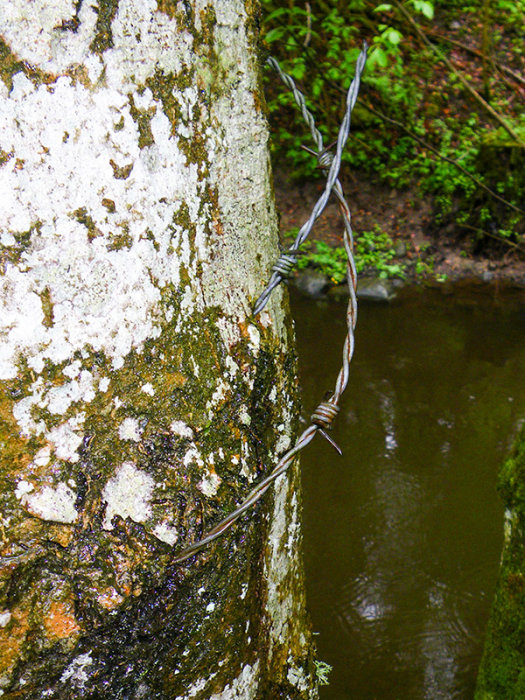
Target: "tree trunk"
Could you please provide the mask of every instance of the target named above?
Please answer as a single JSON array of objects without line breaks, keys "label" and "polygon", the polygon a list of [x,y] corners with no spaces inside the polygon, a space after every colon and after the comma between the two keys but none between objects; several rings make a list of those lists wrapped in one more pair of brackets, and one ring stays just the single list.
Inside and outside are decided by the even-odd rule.
[{"label": "tree trunk", "polygon": [[508,457],[501,468],[498,483],[498,490],[505,506],[504,541],[499,574],[484,645],[484,651],[478,674],[474,700],[502,700],[519,699],[525,697],[525,658],[524,641],[525,619],[525,428],[522,428]]},{"label": "tree trunk", "polygon": [[201,536],[236,505],[260,476],[269,472],[291,442],[297,415],[294,354],[286,304],[279,289],[257,320],[250,312],[277,254],[277,234],[256,43],[256,3],[251,0],[55,0],[2,0],[0,111],[0,414],[1,486],[0,691],[6,698],[316,698],[310,639],[305,615],[300,549],[299,486],[296,468],[276,482],[275,489],[221,539],[182,564],[174,565],[173,555]]}]

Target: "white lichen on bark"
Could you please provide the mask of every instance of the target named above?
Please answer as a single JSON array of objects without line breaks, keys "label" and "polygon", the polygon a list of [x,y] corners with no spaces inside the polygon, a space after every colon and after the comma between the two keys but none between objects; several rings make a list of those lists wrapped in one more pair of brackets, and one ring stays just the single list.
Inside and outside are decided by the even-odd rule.
[{"label": "white lichen on bark", "polygon": [[103,526],[106,530],[112,528],[111,522],[114,515],[119,515],[124,519],[129,517],[136,522],[145,522],[152,514],[150,503],[155,485],[152,477],[144,471],[137,469],[132,462],[121,464],[117,470],[115,476],[108,481],[102,493],[104,499],[106,503],[106,511]]},{"label": "white lichen on bark", "polygon": [[[196,30],[203,31],[201,19],[212,6],[215,13],[213,36],[218,65],[212,68],[197,47],[194,34],[159,9],[155,0],[121,0],[111,23],[112,43],[102,52],[92,50],[100,7],[91,3],[56,0],[50,4],[12,0],[3,4],[2,35],[11,53],[48,78],[31,80],[22,70],[12,75],[12,85],[0,82],[0,381],[10,382],[23,372],[31,378],[11,409],[22,439],[37,438],[38,445],[17,468],[12,495],[21,519],[28,516],[66,526],[77,523],[77,486],[68,470],[79,463],[90,404],[105,396],[108,420],[124,454],[140,446],[144,425],[125,409],[131,398],[114,393],[113,374],[125,367],[132,353],[139,354],[170,325],[199,347],[203,327],[191,324],[194,316],[216,308],[214,327],[221,341],[216,355],[226,357],[223,377],[216,377],[206,407],[209,422],[232,396],[237,382],[252,392],[263,330],[269,329],[285,351],[288,338],[280,289],[256,325],[250,309],[277,250],[275,213],[271,198],[266,122],[255,100],[258,93],[257,68],[246,31],[246,9],[243,1],[192,0]],[[112,530],[115,516],[142,524],[149,535],[175,546],[179,535],[168,503],[163,512],[153,504],[163,496],[164,481],[139,468],[133,458],[116,461],[100,489],[105,508],[102,528]],[[297,502],[291,502],[288,478],[283,477],[277,487],[266,566],[271,647],[283,643],[296,608],[282,586],[296,562]],[[246,441],[236,454],[202,453],[194,443],[195,431],[187,416],[170,416],[171,435],[188,442],[178,467],[199,470],[194,486],[206,500],[216,498],[222,483],[214,462],[227,459],[249,483],[257,472]],[[258,661],[245,668],[215,699],[255,697],[261,665]],[[192,76],[192,84],[173,85],[170,96],[176,105],[176,119],[148,82],[157,75]],[[291,407],[282,408],[282,430],[268,471],[291,442]],[[82,684],[91,662],[86,654],[62,678]],[[255,365],[238,362],[230,351],[243,342]],[[99,598],[106,610],[119,605],[124,597],[115,592]],[[143,378],[135,391],[154,401],[155,386]],[[238,425],[250,426],[251,417],[247,406],[239,408]],[[137,111],[147,119],[148,141],[143,143]],[[99,367],[86,363],[95,353],[108,360]],[[199,157],[193,157],[187,144],[199,140]],[[196,351],[192,371],[197,378],[202,371]],[[77,31],[60,29],[75,19]],[[281,398],[274,392],[271,399],[278,406]],[[249,583],[241,581],[244,599]],[[291,660],[291,677],[299,678]]]},{"label": "white lichen on bark", "polygon": [[[9,158],[0,169],[0,241],[6,250],[19,250],[17,239],[32,231],[30,246],[20,252],[19,265],[8,265],[0,281],[1,317],[0,379],[15,378],[20,357],[38,374],[46,362],[67,363],[83,348],[104,352],[118,369],[132,348],[140,349],[146,339],[158,336],[169,310],[162,306],[162,289],[168,284],[178,286],[182,267],[191,279],[178,325],[195,310],[214,304],[224,311],[217,324],[227,347],[242,339],[238,324],[250,315],[249,298],[257,292],[256,253],[266,255],[267,245],[257,245],[275,221],[270,201],[266,125],[253,103],[256,86],[243,35],[244,6],[239,2],[217,4],[217,31],[222,68],[235,89],[229,89],[207,109],[201,100],[198,105],[210,168],[208,182],[218,193],[221,233],[210,242],[205,233],[213,223],[209,205],[204,205],[197,164],[188,163],[178,139],[188,134],[198,95],[194,86],[176,92],[182,117],[174,134],[161,105],[143,85],[153,68],[176,72],[194,66],[191,35],[173,28],[174,21],[155,10],[156,3],[121,2],[113,24],[114,46],[99,57],[90,52],[96,12],[83,3],[79,33],[57,31],[60,22],[71,19],[75,3],[63,1],[37,14],[24,2],[11,2],[5,21],[5,36],[13,52],[42,70],[60,72],[87,61],[94,84],[86,85],[64,75],[52,85],[34,86],[21,72],[14,75],[12,91],[1,85],[0,121],[1,147]],[[105,391],[109,377],[93,377],[85,371],[51,391],[36,384],[16,410],[23,433],[50,436],[44,421],[30,419],[34,405],[62,415],[72,403],[91,401],[97,388]],[[82,413],[53,437],[63,459],[74,460],[82,427]],[[138,127],[131,115],[130,101],[151,113],[150,128],[155,143],[140,149]],[[188,239],[188,230],[172,222],[183,203],[194,228],[194,241]],[[126,232],[126,246],[107,251],[117,232]],[[46,320],[42,297],[48,295],[53,321]],[[251,327],[250,336],[257,353],[257,330]],[[116,175],[116,168],[130,169],[126,178]],[[90,230],[79,219],[79,212],[90,219]],[[198,263],[205,262],[200,278],[196,273]],[[208,3],[197,3],[195,17]]]},{"label": "white lichen on bark", "polygon": [[[252,665],[245,665],[239,675],[220,692],[209,696],[209,700],[256,700],[259,692],[258,687],[258,682],[260,674],[260,665],[258,661]],[[212,677],[205,678],[193,683],[184,696],[179,696],[174,700],[190,700],[198,696],[201,691],[205,689]]]}]

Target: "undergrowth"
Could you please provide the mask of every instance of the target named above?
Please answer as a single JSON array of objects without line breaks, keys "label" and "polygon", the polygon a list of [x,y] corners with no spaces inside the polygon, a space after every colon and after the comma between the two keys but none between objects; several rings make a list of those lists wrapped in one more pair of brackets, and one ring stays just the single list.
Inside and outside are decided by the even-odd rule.
[{"label": "undergrowth", "polygon": [[[357,274],[372,270],[382,279],[393,277],[405,278],[406,274],[406,266],[393,260],[396,256],[392,238],[377,225],[373,231],[361,232],[354,242],[354,258]],[[302,255],[298,256],[297,266],[299,270],[309,267],[316,269],[336,284],[344,282],[346,278],[346,253],[344,247],[333,247],[322,241],[314,240],[303,243],[300,248]],[[286,235],[286,239],[294,239],[299,229],[292,229]]]},{"label": "undergrowth", "polygon": [[[522,165],[525,143],[525,116],[519,108],[525,95],[525,86],[512,76],[523,70],[525,51],[519,27],[525,25],[525,0],[482,0],[465,5],[457,1],[408,0],[384,4],[370,0],[289,0],[285,5],[277,0],[263,0],[262,32],[265,49],[276,57],[302,90],[327,144],[335,139],[344,110],[345,93],[350,83],[363,39],[369,41],[370,49],[359,98],[352,117],[352,129],[342,166],[375,175],[398,189],[409,185],[434,198],[436,231],[451,223],[467,234],[478,248],[496,240],[522,245],[525,228],[522,206],[525,199],[525,175]],[[305,127],[289,93],[280,86],[274,74],[266,73],[268,106],[274,136],[272,149],[276,158],[288,164],[299,179],[320,177],[315,159],[301,148],[302,143],[309,145]],[[476,91],[474,97],[462,81],[463,77]],[[488,110],[476,96],[486,101]]]}]

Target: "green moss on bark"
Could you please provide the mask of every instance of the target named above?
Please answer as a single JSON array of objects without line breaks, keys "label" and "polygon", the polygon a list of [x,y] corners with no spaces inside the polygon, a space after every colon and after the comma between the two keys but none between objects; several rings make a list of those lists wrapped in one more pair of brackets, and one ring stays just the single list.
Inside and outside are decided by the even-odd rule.
[{"label": "green moss on bark", "polygon": [[139,133],[139,139],[138,144],[140,149],[154,144],[155,142],[151,128],[151,120],[154,115],[156,110],[155,107],[146,110],[144,109],[139,110],[136,106],[132,94],[129,95],[130,113],[137,126]]},{"label": "green moss on bark", "polygon": [[[20,59],[11,49],[4,39],[0,35],[0,78],[10,91],[13,85],[13,76],[21,72],[37,87],[42,84],[51,84],[55,82],[58,76],[41,70]],[[68,73],[75,82],[81,77],[74,68]]]},{"label": "green moss on bark", "polygon": [[10,91],[12,87],[12,76],[21,71],[26,73],[26,68],[23,61],[19,60],[11,51],[9,47],[4,40],[0,38],[0,77]]},{"label": "green moss on bark", "polygon": [[476,700],[520,700],[525,697],[525,428],[516,440],[511,454],[502,467],[499,480],[499,491],[506,507],[505,540],[499,576],[488,628],[483,657],[479,671],[475,696]]},{"label": "green moss on bark", "polygon": [[99,0],[95,8],[97,14],[97,18],[95,28],[95,36],[90,46],[91,51],[95,53],[101,54],[105,51],[113,46],[112,23],[118,9],[119,4],[119,0]]},{"label": "green moss on bark", "polygon": [[[227,351],[215,324],[221,312],[211,307],[202,315],[197,314],[180,330],[168,323],[159,338],[147,341],[141,352],[131,351],[121,369],[111,371],[111,362],[101,352],[78,355],[83,369],[112,378],[108,389],[83,406],[86,436],[79,461],[56,478],[72,478],[76,485],[78,522],[63,526],[24,515],[9,489],[11,501],[4,514],[13,520],[12,532],[25,537],[24,563],[5,578],[0,597],[0,609],[13,611],[6,632],[10,639],[19,639],[23,651],[15,664],[7,690],[17,688],[23,677],[27,698],[37,697],[44,688],[43,679],[60,678],[73,658],[92,650],[93,668],[86,669],[88,694],[78,692],[78,697],[95,697],[104,691],[117,699],[136,686],[139,675],[151,698],[173,698],[187,689],[175,671],[192,665],[208,675],[211,658],[216,659],[218,672],[210,681],[209,693],[218,692],[233,675],[230,663],[221,674],[219,663],[226,658],[236,659],[240,673],[243,664],[254,662],[267,640],[262,627],[262,548],[266,518],[262,518],[272,503],[268,497],[222,540],[182,567],[169,567],[174,549],[154,536],[140,523],[114,516],[111,530],[103,530],[104,506],[103,487],[115,472],[115,466],[128,459],[163,485],[162,494],[152,505],[154,517],[169,515],[180,536],[176,551],[200,536],[240,502],[251,486],[246,475],[241,474],[231,455],[248,455],[252,477],[269,472],[279,433],[272,429],[288,409],[294,386],[287,360],[271,332],[261,328],[262,344],[257,358],[244,340]],[[190,441],[170,432],[170,421],[183,419],[195,434],[191,443],[203,456],[215,454],[214,468],[222,482],[216,497],[207,497],[196,487],[204,473],[197,463],[181,465]],[[18,447],[9,437],[15,427],[9,407],[28,390],[11,383],[5,398],[5,444],[9,440],[10,458],[20,461],[20,472],[27,476],[27,465],[41,445],[22,440]],[[232,356],[240,367],[250,367],[255,380],[251,390],[241,372],[229,379],[226,393],[219,403],[212,402],[218,379],[228,375],[227,357]],[[142,430],[139,443],[119,439],[118,426],[129,416],[135,418]],[[48,389],[63,382],[62,366],[48,366],[41,375]],[[71,688],[59,682],[46,686],[51,698],[70,698]],[[176,309],[180,290],[164,290],[165,303]],[[269,398],[279,376],[284,388],[277,401]],[[236,593],[243,582],[248,588],[246,599],[241,602]],[[126,681],[121,669],[125,666],[133,667],[133,679]],[[58,419],[65,420],[78,410],[73,405]],[[138,390],[145,384],[152,385],[153,395]],[[40,418],[53,422],[57,418],[44,411]],[[41,601],[38,607],[26,607],[27,599]],[[250,421],[240,419],[247,408]],[[206,593],[198,592],[205,581]],[[209,616],[202,613],[211,604]]]}]

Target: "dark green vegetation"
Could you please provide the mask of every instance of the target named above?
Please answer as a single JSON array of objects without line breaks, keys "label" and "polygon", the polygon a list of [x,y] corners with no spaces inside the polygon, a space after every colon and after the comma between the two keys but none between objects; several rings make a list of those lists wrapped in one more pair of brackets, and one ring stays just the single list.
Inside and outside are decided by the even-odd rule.
[{"label": "dark green vegetation", "polygon": [[498,488],[507,510],[505,534],[505,543],[497,588],[487,635],[484,654],[479,673],[476,700],[518,700],[525,697],[525,498],[525,429],[522,429],[511,454],[501,470]]},{"label": "dark green vegetation", "polygon": [[[353,114],[353,128],[344,159],[354,173],[364,173],[398,188],[411,187],[421,196],[430,196],[434,201],[433,234],[459,233],[469,245],[472,253],[524,250],[525,220],[525,170],[522,166],[525,146],[525,94],[523,28],[525,21],[525,1],[488,0],[466,3],[419,0],[379,4],[378,0],[287,0],[262,0],[264,41],[268,52],[277,57],[308,98],[328,144],[335,139],[343,112],[345,95],[363,39],[367,40],[371,48],[358,103]],[[287,170],[302,178],[320,177],[314,158],[300,149],[301,143],[311,145],[301,117],[273,75],[267,77],[268,103],[273,130],[275,155]]]},{"label": "dark green vegetation", "polygon": [[[357,274],[373,269],[380,278],[395,277],[405,278],[405,266],[394,261],[395,253],[393,241],[388,234],[376,226],[374,230],[361,232],[354,246],[354,257]],[[300,247],[302,254],[297,260],[297,269],[301,270],[312,266],[336,284],[344,282],[346,278],[347,256],[344,247],[333,247],[324,241],[320,240],[313,241],[307,240]],[[298,229],[291,229],[286,236],[292,242],[298,232]]]}]

